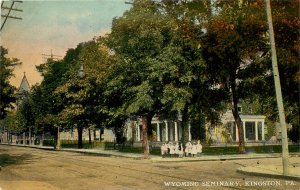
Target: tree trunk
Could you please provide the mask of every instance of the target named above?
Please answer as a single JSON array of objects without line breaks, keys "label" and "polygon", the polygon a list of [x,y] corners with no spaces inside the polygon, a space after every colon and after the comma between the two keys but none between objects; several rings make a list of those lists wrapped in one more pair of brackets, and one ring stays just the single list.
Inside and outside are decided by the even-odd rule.
[{"label": "tree trunk", "polygon": [[244,133],[242,121],[239,114],[238,107],[238,97],[236,91],[236,85],[235,80],[234,78],[231,82],[232,92],[232,113],[234,117],[235,121],[236,124],[238,129],[239,145],[239,152],[240,154],[244,154],[245,152]]},{"label": "tree trunk", "polygon": [[44,132],[43,130],[42,135],[40,142],[40,146],[43,146],[44,138]]},{"label": "tree trunk", "polygon": [[82,136],[83,130],[82,126],[78,126],[78,147],[79,149],[83,148]]},{"label": "tree trunk", "polygon": [[[239,144],[239,153],[241,154],[245,153],[245,149],[244,136],[243,126],[242,121],[238,113],[238,112],[237,108],[234,108],[233,107],[232,112],[234,116],[235,122],[237,126],[238,130]],[[233,106],[235,107],[235,105]]]},{"label": "tree trunk", "polygon": [[143,145],[144,155],[144,159],[147,159],[149,154],[148,143],[147,130],[148,132],[147,125],[147,116],[142,116],[142,126],[143,132],[142,130],[143,136]]},{"label": "tree trunk", "polygon": [[29,126],[29,145],[31,145],[32,144],[31,139],[31,128]]},{"label": "tree trunk", "polygon": [[56,146],[56,150],[59,150],[61,148],[60,135],[60,128],[58,125],[57,129],[57,133]]},{"label": "tree trunk", "polygon": [[152,119],[154,116],[155,115],[154,112],[149,112],[147,115],[147,126],[148,136],[152,136],[153,134],[153,127],[151,123]]},{"label": "tree trunk", "polygon": [[89,127],[88,131],[89,139],[89,143],[91,146],[92,141],[91,143],[91,131]]},{"label": "tree trunk", "polygon": [[54,141],[55,141],[54,144],[54,148],[55,150],[59,150],[61,148],[60,137],[60,130],[58,126],[57,125],[57,130],[55,132],[54,138],[55,136]]},{"label": "tree trunk", "polygon": [[188,105],[186,104],[183,111],[182,116],[182,137],[181,141],[184,145],[189,139],[188,138],[189,133],[188,135],[189,132],[188,129],[189,125],[189,121],[188,117],[189,119],[188,112]]},{"label": "tree trunk", "polygon": [[8,129],[7,131],[6,137],[7,135],[6,139],[7,137],[7,143],[10,144],[9,133]]},{"label": "tree trunk", "polygon": [[99,131],[100,134],[99,139],[100,137],[100,142],[102,142],[102,129],[101,127]]},{"label": "tree trunk", "polygon": [[27,133],[23,132],[23,145],[27,144],[26,143],[26,134]]},{"label": "tree trunk", "polygon": [[10,134],[10,144],[14,143],[13,142],[13,137],[11,133]]},{"label": "tree trunk", "polygon": [[96,129],[94,129],[93,132],[93,137],[95,143],[96,140]]}]

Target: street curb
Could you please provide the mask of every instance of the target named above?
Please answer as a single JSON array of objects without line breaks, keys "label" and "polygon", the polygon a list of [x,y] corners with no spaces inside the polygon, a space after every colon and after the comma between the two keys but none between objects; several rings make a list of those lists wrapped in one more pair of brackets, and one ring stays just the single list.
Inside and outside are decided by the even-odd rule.
[{"label": "street curb", "polygon": [[67,150],[61,149],[57,151],[73,152],[84,154],[91,155],[100,155],[106,157],[116,157],[131,158],[135,159],[142,158],[142,154],[141,156],[131,156],[127,155],[115,154],[108,153],[94,152],[85,151],[75,150]]},{"label": "street curb", "polygon": [[11,146],[21,147],[28,148],[33,148],[37,149],[50,150],[55,151],[55,149],[51,147],[47,147],[39,146],[41,147],[37,146],[33,146],[18,144],[5,144],[1,143],[0,145]]},{"label": "street curb", "polygon": [[104,157],[115,157],[132,158],[137,160],[139,159],[143,159],[143,155],[137,156],[133,156],[117,154],[105,153],[97,152],[83,151],[77,150],[65,149],[61,149],[57,150],[52,147],[36,146],[32,146],[17,144],[2,144],[0,145],[10,146],[14,146],[27,148],[31,148],[43,150],[55,151],[70,152],[74,152],[83,154],[92,155],[100,155]]},{"label": "street curb", "polygon": [[250,171],[246,171],[240,168],[238,168],[237,171],[238,173],[254,176],[258,176],[271,178],[280,179],[292,180],[295,181],[300,182],[300,175],[299,177],[297,176],[286,176],[278,174],[275,174],[263,173],[251,171],[250,173]]},{"label": "street curb", "polygon": [[167,157],[166,160],[163,160],[166,158],[157,159],[159,160],[153,159],[152,160],[152,161],[157,162],[188,162],[205,161],[218,161],[235,160],[239,160],[244,159],[242,160],[253,159],[259,159],[274,158],[278,158],[281,156],[279,155],[266,155],[262,156],[256,155],[258,156],[248,157],[227,157],[221,158],[223,157],[211,158],[204,158],[206,157],[201,158],[201,157],[193,159],[187,159],[175,158],[171,160],[170,161]]}]

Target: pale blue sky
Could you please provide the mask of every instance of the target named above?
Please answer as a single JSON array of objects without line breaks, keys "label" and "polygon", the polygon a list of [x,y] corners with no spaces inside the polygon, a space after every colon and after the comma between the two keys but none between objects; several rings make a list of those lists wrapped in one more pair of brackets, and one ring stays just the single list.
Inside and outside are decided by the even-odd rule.
[{"label": "pale blue sky", "polygon": [[[125,4],[125,0],[114,0],[74,1],[65,0],[63,1],[23,1],[23,3],[16,3],[15,8],[22,9],[24,12],[15,12],[11,15],[22,17],[22,20],[9,19],[1,32],[1,44],[9,50],[9,56],[18,58],[23,62],[22,66],[16,68],[15,73],[16,77],[11,80],[12,84],[18,86],[23,76],[25,71],[30,84],[31,85],[42,80],[34,66],[43,63],[42,54],[50,54],[51,49],[54,54],[64,56],[66,51],[70,48],[75,48],[78,43],[90,40],[96,36],[102,35],[110,31],[111,23],[114,17],[122,16],[125,10],[131,9],[131,5]],[[4,2],[4,5],[10,5],[10,2]]]}]

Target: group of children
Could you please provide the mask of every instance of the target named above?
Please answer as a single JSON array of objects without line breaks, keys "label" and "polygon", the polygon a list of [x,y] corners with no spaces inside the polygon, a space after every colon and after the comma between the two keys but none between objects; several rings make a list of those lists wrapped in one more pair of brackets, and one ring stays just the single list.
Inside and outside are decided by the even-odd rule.
[{"label": "group of children", "polygon": [[177,141],[174,145],[172,142],[166,143],[168,144],[164,143],[161,147],[161,153],[162,157],[170,156],[171,157],[181,157],[186,156],[186,157],[190,156],[194,157],[196,156],[200,156],[202,152],[202,146],[200,142],[200,140],[199,139],[196,145],[196,143],[192,144],[191,142],[187,142],[184,148],[182,142],[179,146],[179,144]]}]

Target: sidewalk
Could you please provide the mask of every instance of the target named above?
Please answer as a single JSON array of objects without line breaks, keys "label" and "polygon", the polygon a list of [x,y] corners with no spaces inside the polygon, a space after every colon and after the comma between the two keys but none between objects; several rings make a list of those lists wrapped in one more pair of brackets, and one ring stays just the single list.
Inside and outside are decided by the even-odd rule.
[{"label": "sidewalk", "polygon": [[[280,158],[281,154],[277,153],[267,154],[262,154],[248,153],[250,154],[218,155],[203,155],[199,157],[194,157],[172,158],[162,158],[161,156],[153,155],[149,155],[149,159],[153,162],[185,162],[208,161],[222,161],[229,160],[252,159],[259,159],[276,158]],[[238,168],[237,172],[245,174],[276,178],[287,179],[296,181],[300,181],[300,161],[298,164],[290,165],[289,170],[289,176],[283,176],[282,172],[283,170],[281,165],[276,166],[274,165],[269,165],[249,166]],[[124,157],[136,159],[143,159],[143,154],[129,153],[120,152],[117,150],[104,150],[103,148],[87,149],[66,148],[62,148],[58,151],[75,152],[87,154],[92,154],[111,157]],[[26,145],[12,144],[9,146],[14,146],[34,148],[50,150],[54,150],[53,147],[48,146],[30,145],[32,146]],[[295,157],[300,157],[300,153],[294,153],[289,155]],[[8,145],[7,143],[3,145]]]},{"label": "sidewalk", "polygon": [[252,166],[242,167],[237,169],[237,172],[245,174],[258,176],[275,178],[280,179],[284,179],[296,181],[300,182],[300,163],[292,165],[289,165],[289,175],[285,176],[283,176],[283,170],[282,165],[266,165]]},{"label": "sidewalk", "polygon": [[[102,148],[86,149],[68,148],[62,148],[58,151],[74,152],[88,154],[93,154],[110,157],[110,156],[115,157],[124,157],[137,159],[141,159],[143,158],[143,154],[129,153],[124,152],[120,152],[117,150],[105,150]],[[13,146],[23,147],[34,148],[38,149],[51,150],[55,151],[53,147],[54,146],[48,146],[32,145],[14,144],[10,144],[2,143],[2,145]],[[157,157],[160,157],[155,155],[150,155],[149,158],[150,159]]]},{"label": "sidewalk", "polygon": [[222,155],[202,155],[199,157],[192,157],[174,158],[168,158],[156,157],[150,160],[164,162],[173,162],[192,161],[222,161],[229,160],[248,159],[269,158],[276,158],[280,157],[280,154],[275,153],[271,154],[256,154],[253,153],[249,154],[240,154]]}]

